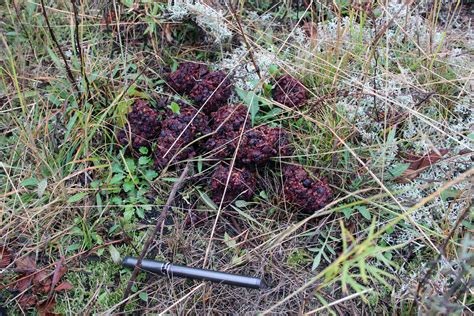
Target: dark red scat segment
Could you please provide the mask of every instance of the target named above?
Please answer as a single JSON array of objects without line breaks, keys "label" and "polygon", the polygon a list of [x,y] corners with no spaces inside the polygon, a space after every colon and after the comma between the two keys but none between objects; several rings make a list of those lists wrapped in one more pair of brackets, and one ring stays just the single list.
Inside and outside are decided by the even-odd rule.
[{"label": "dark red scat segment", "polygon": [[173,162],[176,162],[190,158],[195,155],[195,150],[193,146],[187,146],[199,135],[206,134],[210,132],[208,119],[206,115],[202,113],[195,114],[198,112],[192,107],[182,107],[179,114],[172,114],[162,122],[162,128],[159,136],[157,140],[157,147],[154,153],[155,157],[155,168],[161,168],[170,163],[173,157],[176,156]]},{"label": "dark red scat segment", "polygon": [[285,197],[289,202],[298,206],[306,212],[311,213],[320,209],[327,205],[331,201],[333,194],[325,179],[320,178],[314,175],[310,175],[303,167],[299,166],[289,165],[284,168],[284,189]]},{"label": "dark red scat segment", "polygon": [[292,153],[292,149],[289,143],[288,136],[286,132],[283,129],[275,127],[275,128],[263,125],[251,130],[248,130],[243,136],[238,150],[237,159],[240,163],[248,165],[262,164],[268,162],[272,157],[287,156]]},{"label": "dark red scat segment", "polygon": [[232,85],[225,72],[221,71],[215,71],[209,73],[202,78],[202,80],[193,87],[190,93],[190,97],[195,101],[197,105],[201,106],[205,103],[203,110],[205,113],[209,114],[216,111],[221,106],[225,104],[229,98],[232,92]]},{"label": "dark red scat segment", "polygon": [[308,98],[307,92],[304,86],[297,80],[288,75],[283,75],[278,78],[276,82],[275,86],[272,92],[273,99],[276,101],[289,107],[296,107],[306,102]]},{"label": "dark red scat segment", "polygon": [[255,193],[256,183],[256,178],[254,173],[245,168],[238,168],[234,167],[230,176],[226,191],[225,189],[227,180],[229,173],[230,167],[228,166],[219,165],[214,172],[211,178],[210,183],[211,194],[214,202],[218,203],[220,202],[225,191],[224,203],[229,203],[236,199],[245,200],[250,200]]},{"label": "dark red scat segment", "polygon": [[180,64],[177,70],[168,76],[168,82],[171,87],[176,91],[181,94],[186,93],[190,93],[191,89],[210,71],[206,65],[190,62],[185,62]]},{"label": "dark red scat segment", "polygon": [[249,120],[247,117],[247,108],[242,105],[226,105],[211,114],[212,120],[211,129],[214,134],[203,144],[203,148],[210,154],[209,157],[213,158],[222,159],[232,157],[234,153],[241,133],[243,133],[243,128],[247,129],[251,126]]},{"label": "dark red scat segment", "polygon": [[158,138],[160,132],[161,126],[159,114],[154,110],[143,100],[136,100],[131,111],[128,115],[128,123],[123,130],[120,130],[117,135],[119,143],[125,146],[130,143],[132,150],[137,151],[141,146],[150,147],[151,143]]}]

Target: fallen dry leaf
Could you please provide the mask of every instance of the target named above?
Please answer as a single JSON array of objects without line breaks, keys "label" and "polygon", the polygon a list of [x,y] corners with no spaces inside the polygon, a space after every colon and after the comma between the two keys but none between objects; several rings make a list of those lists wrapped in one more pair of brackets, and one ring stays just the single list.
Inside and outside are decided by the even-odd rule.
[{"label": "fallen dry leaf", "polygon": [[51,280],[50,275],[51,274],[44,270],[35,274],[33,281],[35,288],[34,290],[38,293],[48,293],[51,289]]},{"label": "fallen dry leaf", "polygon": [[302,27],[303,30],[310,40],[311,44],[313,45],[317,43],[317,24],[313,22],[305,22]]},{"label": "fallen dry leaf", "polygon": [[22,292],[26,290],[31,286],[33,278],[33,277],[34,276],[21,274],[17,279],[10,289],[12,290],[16,290]]},{"label": "fallen dry leaf", "polygon": [[36,295],[28,293],[24,293],[26,294],[21,295],[17,302],[22,308],[26,309],[35,305],[37,301],[37,299]]},{"label": "fallen dry leaf", "polygon": [[168,43],[173,43],[172,28],[171,24],[166,23],[162,25],[163,34],[165,38]]},{"label": "fallen dry leaf", "polygon": [[62,258],[57,262],[53,275],[51,284],[51,288],[54,288],[59,281],[62,277],[67,271],[67,268],[63,267],[64,257],[60,257]]},{"label": "fallen dry leaf", "polygon": [[73,289],[74,288],[72,284],[67,281],[65,281],[63,282],[57,286],[54,290],[58,292],[58,291],[69,290]]},{"label": "fallen dry leaf", "polygon": [[5,268],[11,263],[12,259],[12,255],[10,251],[5,247],[0,247],[0,268]]},{"label": "fallen dry leaf", "polygon": [[405,161],[410,163],[408,168],[401,176],[396,179],[397,182],[404,183],[408,182],[416,178],[420,173],[440,160],[444,155],[448,153],[448,149],[440,149],[437,153],[433,151],[428,154],[421,156],[409,154],[406,154],[402,157]]},{"label": "fallen dry leaf", "polygon": [[60,315],[53,312],[53,311],[56,304],[54,297],[50,299],[48,299],[46,300],[38,304],[37,304],[36,308],[39,315],[41,316],[45,316]]},{"label": "fallen dry leaf", "polygon": [[36,271],[36,264],[35,259],[31,256],[24,256],[26,257],[22,257],[15,260],[16,268],[17,271],[22,272],[32,272]]}]

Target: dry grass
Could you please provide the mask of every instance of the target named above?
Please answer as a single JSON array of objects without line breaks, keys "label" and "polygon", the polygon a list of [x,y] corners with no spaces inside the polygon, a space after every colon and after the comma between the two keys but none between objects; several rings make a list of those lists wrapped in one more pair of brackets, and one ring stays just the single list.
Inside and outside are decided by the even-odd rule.
[{"label": "dry grass", "polygon": [[[258,291],[140,274],[126,305],[126,312],[213,313],[299,313],[362,314],[372,310],[379,314],[472,313],[472,167],[473,137],[472,108],[473,68],[470,2],[433,0],[401,4],[379,1],[317,1],[306,6],[297,2],[274,4],[265,1],[241,2],[237,8],[225,3],[191,5],[89,1],[77,2],[77,26],[71,1],[44,1],[51,26],[48,30],[40,4],[34,1],[5,1],[0,12],[0,114],[0,250],[7,248],[12,257],[0,271],[0,297],[8,311],[15,314],[30,312],[20,297],[35,291],[34,286],[22,292],[13,290],[19,262],[32,255],[38,268],[54,268],[63,256],[73,290],[54,293],[57,313],[116,313],[131,272],[120,267],[116,256],[138,255],[183,165],[179,164],[153,174],[149,163],[131,157],[116,144],[115,132],[125,124],[127,111],[134,98],[156,99],[169,93],[163,73],[183,60],[201,61],[216,69],[226,67],[237,86],[260,99],[257,115],[250,108],[248,120],[285,128],[291,134],[296,153],[290,157],[275,157],[272,168],[258,168],[259,190],[252,202],[239,201],[226,208],[209,201],[207,184],[216,164],[203,153],[193,161],[193,174],[179,194],[165,228],[152,245],[148,256],[177,263],[263,277],[271,287]],[[312,215],[303,215],[284,198],[281,169],[284,164],[300,164],[328,178],[335,193],[334,202]],[[304,83],[312,99],[300,109],[289,108],[272,100],[267,90],[277,72],[293,75]],[[50,31],[55,35],[75,79],[72,85]],[[408,164],[407,156],[425,160],[423,167]],[[192,215],[199,219],[194,226],[185,221]],[[49,295],[36,293],[39,302]],[[134,190],[126,188],[132,178]],[[242,102],[235,93],[233,102]],[[426,158],[440,155],[436,161]]]}]

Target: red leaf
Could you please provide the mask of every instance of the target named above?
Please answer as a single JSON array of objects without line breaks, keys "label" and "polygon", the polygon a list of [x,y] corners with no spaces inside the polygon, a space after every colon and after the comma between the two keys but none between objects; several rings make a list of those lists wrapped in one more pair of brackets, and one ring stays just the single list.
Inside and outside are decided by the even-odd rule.
[{"label": "red leaf", "polygon": [[423,156],[409,155],[407,155],[407,162],[411,162],[410,165],[409,169],[414,170],[418,170],[432,165],[441,159],[443,155],[444,155],[449,151],[445,149],[441,149],[440,151],[439,149],[439,154],[435,152],[430,152],[430,153]]},{"label": "red leaf", "polygon": [[428,154],[421,156],[409,154],[405,154],[403,158],[406,161],[410,163],[409,167],[397,180],[398,182],[405,183],[416,178],[419,174],[440,160],[444,155],[448,153],[448,149],[439,149],[438,153],[433,151]]},{"label": "red leaf", "polygon": [[51,284],[51,288],[54,288],[58,282],[59,282],[63,275],[67,272],[67,268],[63,266],[64,258],[65,257],[61,257],[61,259],[57,262],[53,275]]},{"label": "red leaf", "polygon": [[70,290],[74,288],[72,284],[67,281],[65,281],[63,282],[57,286],[54,290],[57,291]]},{"label": "red leaf", "polygon": [[39,315],[41,316],[45,316],[60,315],[53,312],[56,303],[54,298],[52,298],[37,304],[36,308]]},{"label": "red leaf", "polygon": [[13,290],[17,290],[21,292],[25,291],[27,289],[30,287],[33,279],[33,276],[29,275],[21,274],[18,278],[16,282],[12,285],[11,289]]},{"label": "red leaf", "polygon": [[48,293],[51,289],[52,288],[51,284],[50,273],[44,270],[42,270],[35,274],[33,282],[35,286],[35,290],[39,293]]},{"label": "red leaf", "polygon": [[34,272],[36,269],[36,264],[35,259],[31,256],[24,256],[26,257],[19,258],[15,261],[16,265],[16,270],[19,271],[17,270],[24,272]]},{"label": "red leaf", "polygon": [[28,294],[21,295],[17,302],[21,307],[26,309],[36,304],[37,299],[36,295],[31,294],[27,293]]},{"label": "red leaf", "polygon": [[310,40],[311,43],[314,44],[317,42],[317,24],[313,22],[304,22],[302,28],[303,30],[307,36]]},{"label": "red leaf", "polygon": [[12,256],[10,251],[5,247],[0,247],[0,268],[4,268],[8,266],[10,264],[12,260]]}]

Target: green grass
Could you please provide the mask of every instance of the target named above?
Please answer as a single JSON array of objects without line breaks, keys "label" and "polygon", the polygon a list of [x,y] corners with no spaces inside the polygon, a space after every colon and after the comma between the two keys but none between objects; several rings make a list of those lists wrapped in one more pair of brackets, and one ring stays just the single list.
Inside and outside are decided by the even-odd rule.
[{"label": "green grass", "polygon": [[[258,191],[252,201],[237,201],[224,211],[209,199],[208,181],[216,165],[202,153],[192,163],[192,179],[180,191],[164,230],[155,240],[148,256],[178,263],[264,277],[272,287],[260,292],[184,280],[140,274],[125,308],[127,312],[218,313],[362,313],[369,308],[381,314],[450,313],[472,313],[472,290],[461,287],[472,278],[471,234],[472,131],[472,40],[465,20],[468,1],[457,1],[449,8],[435,0],[429,6],[414,2],[403,12],[378,0],[366,9],[345,1],[318,1],[315,10],[294,3],[274,7],[271,1],[242,1],[235,9],[255,58],[264,66],[261,79],[250,71],[254,65],[248,53],[234,69],[235,80],[247,80],[253,91],[240,90],[233,100],[249,105],[253,125],[280,126],[290,133],[295,152],[291,157],[275,157],[272,168],[258,168]],[[181,171],[181,166],[154,171],[150,152],[144,150],[135,158],[117,144],[116,132],[125,125],[130,106],[137,97],[155,104],[159,96],[169,94],[164,74],[184,60],[200,61],[220,70],[222,61],[246,45],[240,35],[218,44],[213,17],[208,17],[209,28],[201,28],[203,12],[194,6],[190,19],[171,20],[164,3],[126,0],[113,4],[91,1],[78,2],[78,35],[71,2],[45,1],[46,12],[60,47],[55,46],[38,1],[7,1],[0,5],[0,244],[13,254],[12,263],[0,272],[0,302],[12,315],[35,311],[35,307],[22,306],[19,293],[4,285],[14,284],[16,263],[24,256],[34,256],[38,268],[53,266],[63,257],[69,272],[62,278],[73,284],[73,290],[54,293],[56,313],[116,313],[131,272],[120,267],[119,257],[138,254]],[[281,169],[284,164],[298,164],[327,178],[335,193],[334,202],[312,215],[304,215],[284,199]],[[304,82],[312,99],[300,109],[287,108],[271,100],[272,75],[288,73]],[[399,183],[410,164],[402,158],[412,154],[420,157],[447,148],[447,155],[415,177]],[[241,32],[230,8],[222,7],[225,26],[235,35]],[[70,82],[59,49],[65,54],[78,89]],[[199,226],[184,225],[191,213],[200,218]],[[317,29],[312,38],[302,35],[312,22]],[[107,22],[107,11],[117,17]],[[42,292],[37,299],[44,300],[48,295]],[[82,49],[82,63],[77,49]]]}]

